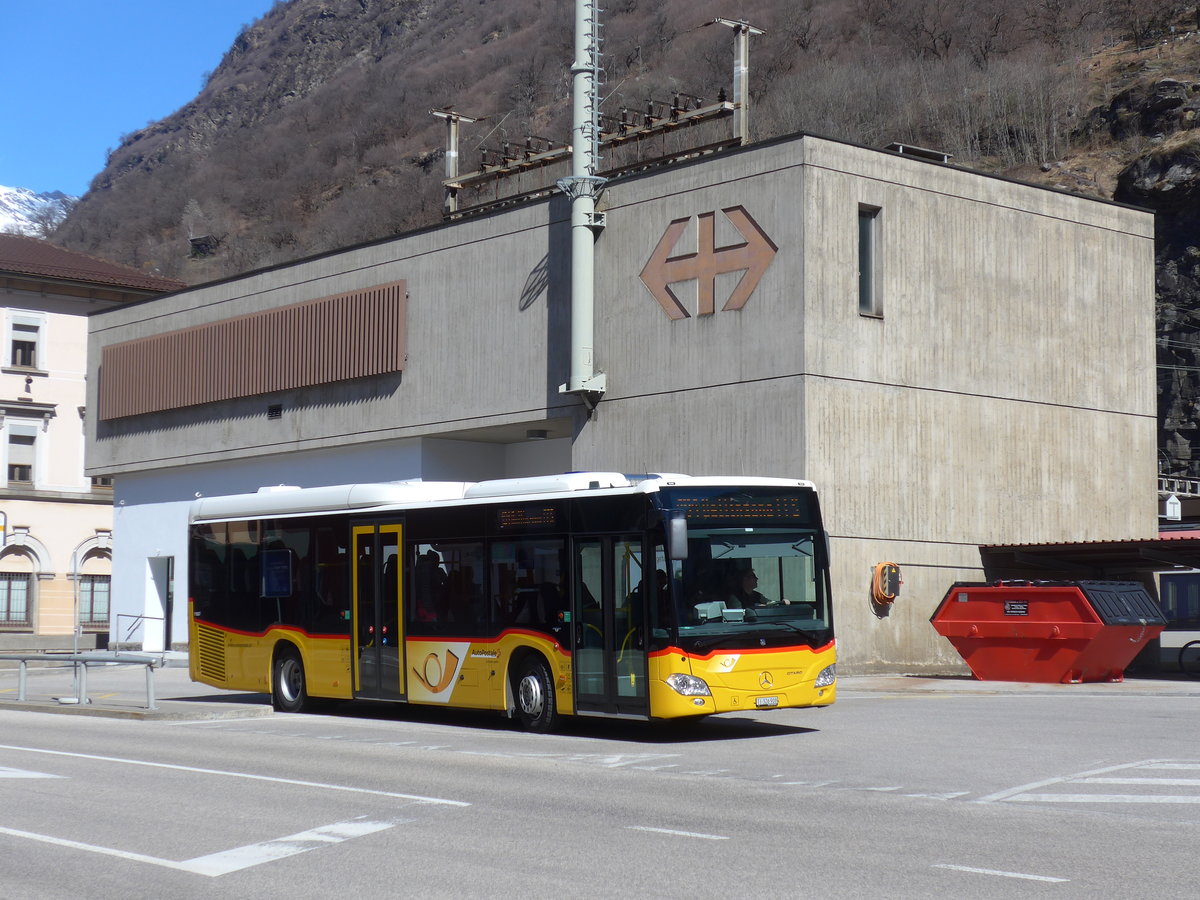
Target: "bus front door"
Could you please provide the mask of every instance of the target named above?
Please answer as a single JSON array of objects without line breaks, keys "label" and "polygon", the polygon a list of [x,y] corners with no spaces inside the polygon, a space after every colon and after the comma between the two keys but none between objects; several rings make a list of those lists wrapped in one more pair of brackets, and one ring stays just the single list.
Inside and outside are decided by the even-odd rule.
[{"label": "bus front door", "polygon": [[388,699],[403,699],[403,658],[401,548],[402,524],[359,524],[352,527],[353,552],[355,561],[353,574],[354,610],[353,632],[355,637],[353,684],[355,698]]},{"label": "bus front door", "polygon": [[643,581],[643,544],[640,536],[614,536],[576,539],[574,543],[574,581],[572,619],[575,707],[577,712],[645,717],[648,713],[645,609]]}]

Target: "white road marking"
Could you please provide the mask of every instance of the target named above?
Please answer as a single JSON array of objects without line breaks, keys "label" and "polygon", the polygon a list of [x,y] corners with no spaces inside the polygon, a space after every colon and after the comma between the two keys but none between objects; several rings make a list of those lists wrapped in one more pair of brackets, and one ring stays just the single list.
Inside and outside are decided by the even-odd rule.
[{"label": "white road marking", "polygon": [[43,779],[60,778],[64,776],[30,771],[6,767],[0,767],[0,779]]},{"label": "white road marking", "polygon": [[339,843],[357,837],[378,832],[394,827],[399,821],[370,821],[362,818],[325,826],[288,836],[188,860],[182,864],[189,871],[214,877],[311,850],[323,845]]},{"label": "white road marking", "polygon": [[1135,770],[1166,771],[1200,771],[1200,763],[1159,760],[1144,760],[1137,762],[1097,769],[1057,778],[1048,779],[986,796],[975,802],[1011,802],[1141,804],[1200,804],[1200,794],[1189,795],[1053,793],[1038,792],[1042,788],[1081,784],[1096,784],[1156,787],[1200,787],[1200,778],[1154,778],[1112,774]]},{"label": "white road marking", "polygon": [[724,836],[669,829],[644,826],[627,826],[628,830],[633,830],[687,837],[710,840],[728,840],[729,836]]},{"label": "white road marking", "polygon": [[1074,781],[1084,778],[1103,775],[1114,772],[1143,767],[1163,762],[1162,760],[1144,760],[1138,762],[1107,767],[1083,772],[1072,775],[1047,779],[991,794],[974,801],[982,803],[1004,801],[1021,794],[1041,788]]},{"label": "white road marking", "polygon": [[1200,770],[1200,763],[1159,762],[1143,766],[1143,768],[1154,770]]},{"label": "white road marking", "polygon": [[0,745],[0,750],[9,750],[140,766],[244,779],[338,791],[389,797],[427,803],[463,807],[471,806],[468,802],[333,784],[299,780],[232,771],[218,770],[139,760],[10,745]]},{"label": "white road marking", "polygon": [[394,827],[399,821],[371,821],[362,818],[333,824],[273,840],[245,846],[184,861],[176,861],[14,829],[0,827],[0,834],[32,840],[45,843],[212,877],[216,877],[271,861],[302,853],[316,848]]},{"label": "white road marking", "polygon": [[570,754],[564,757],[568,761],[592,763],[608,768],[617,768],[629,766],[641,765],[655,761],[679,758],[682,754],[653,753],[641,754],[621,754]]},{"label": "white road marking", "polygon": [[913,798],[932,799],[947,800],[954,799],[970,792],[962,791],[951,791],[953,792],[933,793],[917,793],[907,794],[903,796]]},{"label": "white road marking", "polygon": [[1031,793],[1011,797],[1010,802],[1088,803],[1128,803],[1151,804],[1200,804],[1200,795],[1173,795],[1099,794],[1039,794]]},{"label": "white road marking", "polygon": [[938,868],[971,873],[1045,882],[1058,883],[1069,882],[1069,879],[1013,872],[948,864],[934,864],[933,868]]},{"label": "white road marking", "polygon": [[183,867],[181,863],[166,860],[126,851],[102,847],[50,836],[0,826],[0,834],[33,840],[39,842],[111,856],[133,861],[149,863],[170,868],[179,869]]},{"label": "white road marking", "polygon": [[1200,786],[1200,779],[1168,778],[1108,778],[1100,777],[1079,779],[1075,783],[1097,784],[1150,785],[1179,786],[1188,786],[1193,787]]},{"label": "white road marking", "polygon": [[778,782],[779,784],[787,786],[796,786],[823,787],[839,783],[839,780],[816,781],[796,781]]}]

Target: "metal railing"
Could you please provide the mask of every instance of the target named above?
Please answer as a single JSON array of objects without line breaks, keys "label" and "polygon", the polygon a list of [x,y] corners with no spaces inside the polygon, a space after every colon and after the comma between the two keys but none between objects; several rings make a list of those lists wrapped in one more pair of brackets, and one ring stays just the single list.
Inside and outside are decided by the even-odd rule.
[{"label": "metal railing", "polygon": [[[144,626],[146,622],[152,621],[163,622],[163,617],[159,617],[137,614],[119,613],[116,617],[115,626],[111,632],[110,642],[118,647],[129,642],[133,635],[141,629],[143,646],[145,641],[145,635]],[[128,626],[126,633],[122,635],[121,631],[123,619],[132,620]]]},{"label": "metal railing", "polygon": [[1200,477],[1160,475],[1158,477],[1158,494],[1172,494],[1178,496],[1200,496]]},{"label": "metal railing", "polygon": [[29,662],[60,664],[63,669],[70,665],[74,671],[74,696],[70,698],[57,698],[60,703],[88,704],[87,674],[89,666],[140,665],[146,668],[146,710],[156,710],[154,671],[167,665],[166,655],[120,652],[98,652],[56,653],[52,652],[17,654],[0,654],[0,660],[19,661],[17,702],[27,702],[27,670]]}]

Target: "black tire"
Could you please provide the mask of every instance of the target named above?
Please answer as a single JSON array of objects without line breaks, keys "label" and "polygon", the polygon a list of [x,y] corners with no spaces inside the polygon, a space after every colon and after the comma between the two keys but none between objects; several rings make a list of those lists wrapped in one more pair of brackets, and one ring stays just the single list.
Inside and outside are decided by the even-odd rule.
[{"label": "black tire", "polygon": [[522,727],[529,731],[544,733],[552,730],[557,720],[556,700],[552,675],[548,666],[540,657],[532,656],[520,663],[513,684],[515,714]]},{"label": "black tire", "polygon": [[1183,644],[1179,652],[1179,664],[1181,672],[1193,678],[1200,678],[1200,639]]},{"label": "black tire", "polygon": [[303,711],[309,706],[304,669],[299,655],[294,651],[285,651],[278,655],[273,666],[272,691],[272,701],[274,709],[281,712],[298,713]]}]

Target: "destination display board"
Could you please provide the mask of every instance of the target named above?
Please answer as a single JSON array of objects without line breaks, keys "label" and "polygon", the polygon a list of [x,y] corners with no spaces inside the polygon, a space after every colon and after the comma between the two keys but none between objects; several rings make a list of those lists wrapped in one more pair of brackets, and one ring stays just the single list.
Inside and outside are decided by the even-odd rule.
[{"label": "destination display board", "polygon": [[526,504],[525,505],[502,507],[496,510],[496,525],[499,531],[504,532],[554,529],[559,520],[558,511],[556,505]]},{"label": "destination display board", "polygon": [[663,492],[665,505],[669,508],[683,512],[689,522],[758,525],[770,524],[809,525],[815,523],[814,495],[810,490],[798,488],[794,491],[781,492],[761,491],[751,492],[746,490],[730,491],[678,490]]}]

